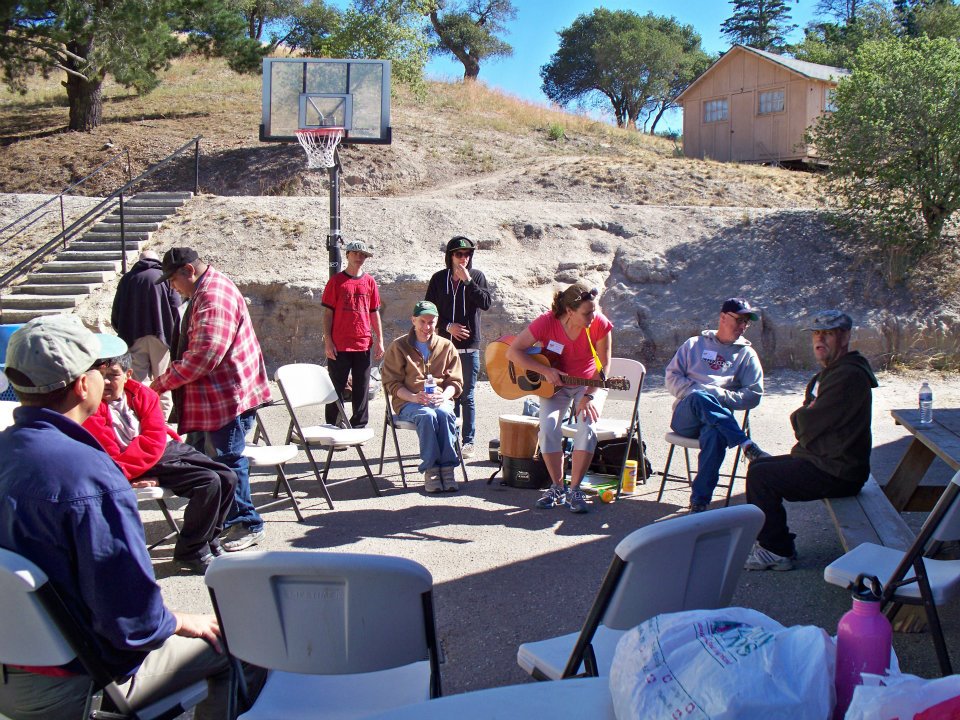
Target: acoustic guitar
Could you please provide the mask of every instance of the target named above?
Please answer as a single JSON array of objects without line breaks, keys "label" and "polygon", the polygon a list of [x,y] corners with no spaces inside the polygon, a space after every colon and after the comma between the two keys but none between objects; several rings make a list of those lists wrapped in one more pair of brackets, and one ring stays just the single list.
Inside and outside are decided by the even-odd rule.
[{"label": "acoustic guitar", "polygon": [[[557,387],[547,381],[540,373],[517,367],[506,358],[507,351],[516,336],[506,335],[488,344],[485,351],[486,368],[491,386],[500,397],[507,399],[518,399],[530,394],[549,399],[556,391]],[[561,375],[564,385],[605,388],[626,391],[630,390],[630,381],[625,377],[609,378],[605,381],[599,378],[587,379]],[[552,367],[548,355],[542,348],[535,346],[528,349],[527,353],[538,362],[547,367]]]}]

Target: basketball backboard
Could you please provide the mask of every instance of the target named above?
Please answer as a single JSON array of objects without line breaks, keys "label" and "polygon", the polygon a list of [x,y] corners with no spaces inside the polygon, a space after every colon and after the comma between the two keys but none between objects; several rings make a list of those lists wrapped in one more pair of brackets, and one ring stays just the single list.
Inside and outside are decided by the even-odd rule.
[{"label": "basketball backboard", "polygon": [[346,128],[342,143],[391,144],[390,109],[390,61],[304,58],[264,58],[263,66],[262,122],[260,128],[260,141],[296,141],[295,133],[298,129],[337,126]]}]

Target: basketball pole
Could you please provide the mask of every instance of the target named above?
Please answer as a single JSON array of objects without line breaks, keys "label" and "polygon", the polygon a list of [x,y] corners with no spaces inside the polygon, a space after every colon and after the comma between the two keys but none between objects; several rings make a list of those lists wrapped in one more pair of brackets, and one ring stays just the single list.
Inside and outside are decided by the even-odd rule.
[{"label": "basketball pole", "polygon": [[329,184],[329,233],[327,237],[328,260],[329,266],[329,277],[331,278],[341,270],[342,262],[340,247],[341,233],[340,202],[340,177],[341,165],[338,147],[334,151],[334,164],[328,168]]}]

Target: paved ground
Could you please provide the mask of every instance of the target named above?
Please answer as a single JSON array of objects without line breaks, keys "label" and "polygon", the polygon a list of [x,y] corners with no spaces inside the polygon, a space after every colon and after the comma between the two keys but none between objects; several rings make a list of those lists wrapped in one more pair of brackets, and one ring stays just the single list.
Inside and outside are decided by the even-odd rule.
[{"label": "paved ground", "polygon": [[[306,521],[300,524],[286,507],[266,511],[268,537],[261,548],[390,554],[416,559],[433,573],[439,633],[447,657],[442,669],[445,695],[529,680],[515,663],[516,649],[519,643],[578,630],[618,541],[634,529],[686,509],[689,491],[675,484],[660,504],[655,501],[659,478],[614,505],[594,504],[589,515],[574,515],[563,509],[546,511],[533,508],[538,493],[485,484],[494,467],[481,451],[468,465],[471,482],[457,495],[425,496],[416,477],[403,489],[396,463],[388,462],[378,481],[383,496],[375,498],[366,479],[351,480],[332,489],[336,510],[328,510],[302,454],[289,464]],[[822,568],[842,552],[834,527],[821,502],[789,506],[790,523],[798,534],[799,568],[791,573],[744,573],[733,603],[761,610],[785,624],[816,624],[834,632],[840,615],[850,606],[845,592],[822,581]],[[918,376],[884,375],[875,394],[873,470],[883,483],[906,447],[908,434],[891,421],[890,408],[915,406]],[[752,416],[755,440],[773,454],[788,451],[792,441],[787,415],[800,404],[806,374],[789,372],[768,377],[766,397]],[[207,612],[211,607],[201,577],[179,575],[166,544],[153,552],[161,585],[172,608]],[[641,407],[642,428],[655,471],[662,469],[666,453],[663,435],[669,422],[671,402],[659,376],[648,379]],[[937,676],[937,666],[929,634],[895,635],[895,646],[905,671],[929,677]],[[485,382],[479,386],[478,450],[498,434],[498,415],[520,410],[520,402],[500,400]],[[332,476],[347,480],[362,472],[354,452],[337,453]],[[933,382],[939,406],[956,406],[960,400],[960,380]],[[377,436],[366,448],[367,457],[379,457],[384,401],[381,394],[370,408]],[[278,407],[264,411],[274,442],[282,438],[286,427],[285,409]],[[960,647],[960,618],[956,609],[943,613],[949,646]],[[272,476],[253,476],[255,502],[266,502],[273,487]],[[158,513],[146,512],[147,536],[158,536],[164,527]],[[404,453],[416,453],[415,435],[401,432]],[[630,408],[610,404],[604,414],[628,413]],[[734,490],[734,503],[744,502],[742,481]],[[944,465],[931,470],[943,479],[951,475]],[[918,525],[923,518],[911,516],[908,521]]]}]

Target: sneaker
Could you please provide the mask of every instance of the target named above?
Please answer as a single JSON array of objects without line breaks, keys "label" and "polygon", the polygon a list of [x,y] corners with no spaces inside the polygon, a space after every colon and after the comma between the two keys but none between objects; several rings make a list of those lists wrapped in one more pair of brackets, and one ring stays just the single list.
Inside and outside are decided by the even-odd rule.
[{"label": "sneaker", "polygon": [[770,454],[764,451],[755,443],[751,441],[747,446],[742,449],[744,457],[746,458],[748,462],[752,462],[760,458],[770,457]]},{"label": "sneaker", "polygon": [[689,508],[689,513],[691,514],[704,512],[709,509],[709,503],[704,503],[691,501]]},{"label": "sneaker", "polygon": [[566,501],[566,495],[563,488],[559,486],[551,484],[550,488],[545,491],[543,495],[536,503],[536,507],[543,509],[549,509],[559,505],[563,505]]},{"label": "sneaker", "polygon": [[256,530],[242,524],[238,524],[230,528],[226,534],[221,544],[222,549],[227,552],[235,552],[240,551],[257,544],[265,537],[265,530],[263,526]]},{"label": "sneaker", "polygon": [[456,466],[449,466],[445,467],[440,467],[440,475],[443,492],[457,492],[458,490],[455,474],[456,474]]},{"label": "sneaker", "polygon": [[212,553],[208,552],[203,554],[196,554],[192,556],[174,557],[174,561],[183,568],[200,575],[204,575],[208,566],[212,563],[214,556]]},{"label": "sneaker", "polygon": [[796,554],[789,556],[784,556],[778,555],[764,548],[757,542],[755,542],[752,549],[747,558],[744,565],[744,569],[748,570],[759,571],[771,570],[778,571],[788,571],[794,569],[796,561]]},{"label": "sneaker", "polygon": [[578,514],[588,512],[589,508],[583,493],[579,488],[568,490],[566,494],[566,502],[570,511]]},{"label": "sneaker", "polygon": [[444,488],[439,467],[433,467],[424,472],[424,491],[429,494],[438,494],[443,492]]},{"label": "sneaker", "polygon": [[461,454],[464,459],[469,459],[473,457],[475,453],[475,448],[473,443],[469,442],[464,444],[461,449]]}]

